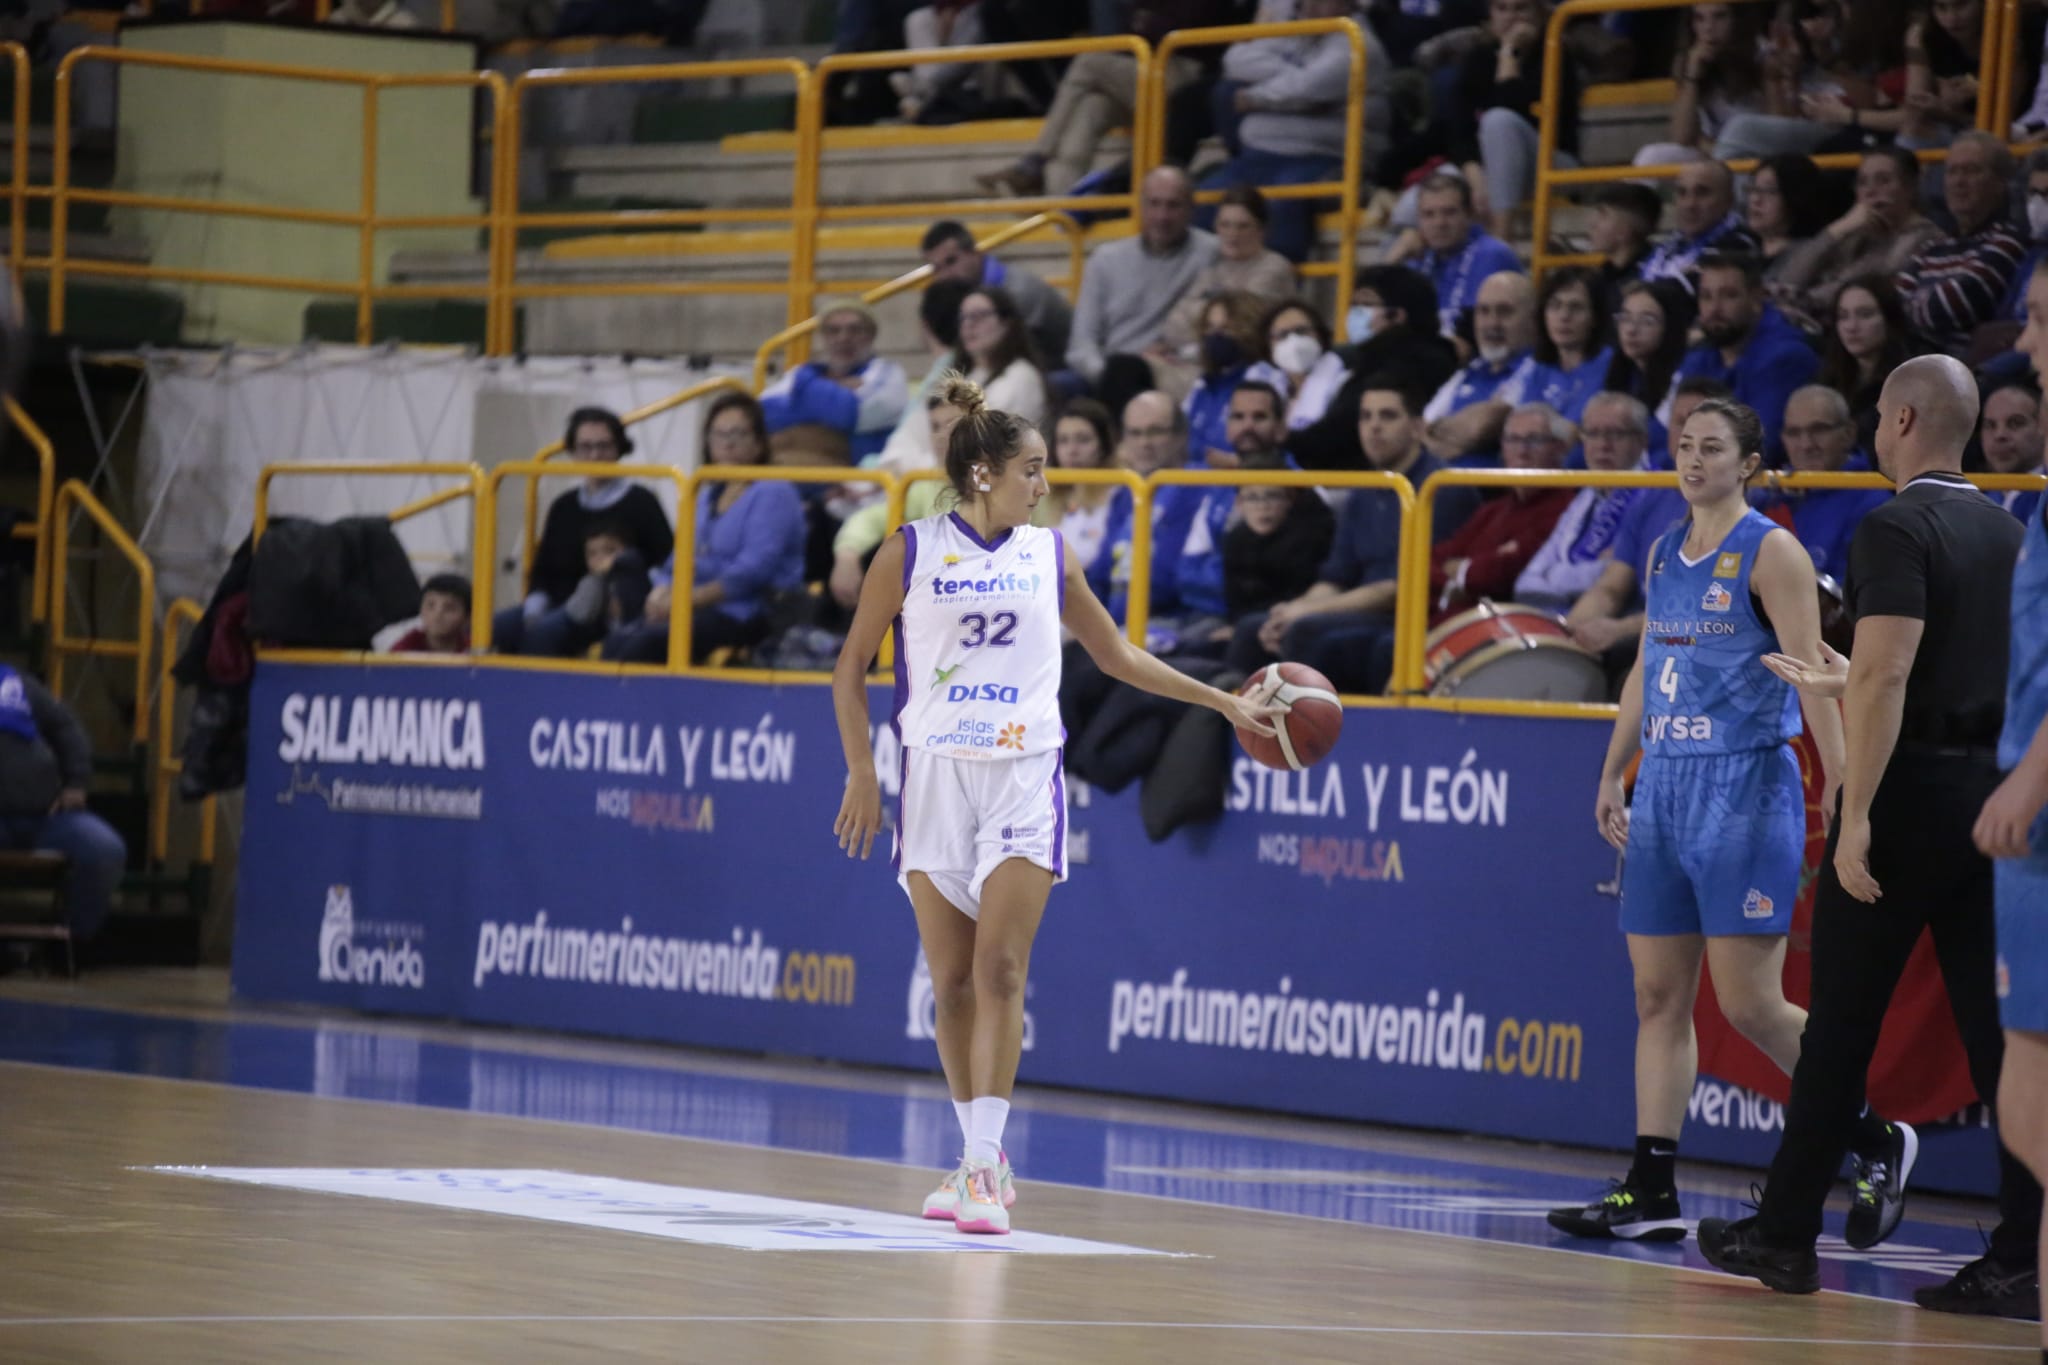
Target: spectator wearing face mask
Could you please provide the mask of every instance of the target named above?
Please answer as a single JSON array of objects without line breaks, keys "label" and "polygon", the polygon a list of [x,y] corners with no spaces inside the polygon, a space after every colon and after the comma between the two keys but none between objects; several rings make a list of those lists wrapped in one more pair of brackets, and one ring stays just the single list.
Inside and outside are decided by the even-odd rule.
[{"label": "spectator wearing face mask", "polygon": [[1227,291],[1214,297],[1204,309],[1201,340],[1201,375],[1182,404],[1189,428],[1192,453],[1214,467],[1234,467],[1236,462],[1228,440],[1226,414],[1231,396],[1250,370],[1259,352],[1258,327],[1263,307],[1259,299],[1245,291]]},{"label": "spectator wearing face mask", "polygon": [[1252,368],[1249,377],[1271,384],[1285,400],[1284,427],[1288,432],[1304,429],[1322,418],[1348,375],[1343,353],[1333,348],[1329,325],[1313,304],[1293,298],[1269,310],[1261,329],[1266,341],[1265,360]]},{"label": "spectator wearing face mask", "polygon": [[1319,421],[1290,433],[1286,448],[1304,468],[1356,469],[1365,467],[1366,456],[1361,444],[1356,414],[1367,380],[1374,375],[1398,381],[1405,394],[1433,394],[1458,370],[1457,350],[1440,332],[1436,290],[1428,277],[1401,265],[1379,265],[1360,269],[1346,326],[1355,343],[1343,350],[1348,376]]},{"label": "spectator wearing face mask", "polygon": [[2027,286],[2044,254],[2048,254],[2048,148],[2031,152],[2025,164],[2026,193],[2025,216],[2029,246],[1999,312],[2000,317],[2019,322],[2025,322],[2025,295]]}]

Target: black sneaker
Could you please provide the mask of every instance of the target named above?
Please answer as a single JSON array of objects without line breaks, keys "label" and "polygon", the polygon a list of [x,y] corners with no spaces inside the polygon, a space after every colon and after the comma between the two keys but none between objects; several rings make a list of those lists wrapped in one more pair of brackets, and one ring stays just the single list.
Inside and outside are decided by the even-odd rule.
[{"label": "black sneaker", "polygon": [[1587,1206],[1555,1209],[1546,1215],[1550,1226],[1573,1236],[1591,1238],[1615,1238],[1654,1242],[1681,1242],[1687,1233],[1675,1191],[1652,1193],[1623,1182],[1617,1182],[1602,1199]]},{"label": "black sneaker", "polygon": [[1788,1249],[1769,1246],[1761,1240],[1755,1216],[1733,1221],[1713,1218],[1701,1219],[1694,1238],[1702,1255],[1715,1267],[1731,1274],[1754,1278],[1776,1292],[1792,1294],[1812,1294],[1820,1288],[1817,1254],[1813,1248]]},{"label": "black sneaker", "polygon": [[1902,1218],[1907,1181],[1918,1157],[1919,1140],[1913,1127],[1901,1122],[1884,1123],[1886,1146],[1874,1151],[1854,1154],[1853,1202],[1846,1221],[1844,1239],[1850,1248],[1865,1250],[1882,1242],[1894,1232]]},{"label": "black sneaker", "polygon": [[1962,1267],[1947,1283],[1915,1289],[1913,1298],[1919,1306],[1933,1311],[2031,1320],[2039,1318],[2039,1279],[2037,1266],[2012,1267],[1988,1254]]}]

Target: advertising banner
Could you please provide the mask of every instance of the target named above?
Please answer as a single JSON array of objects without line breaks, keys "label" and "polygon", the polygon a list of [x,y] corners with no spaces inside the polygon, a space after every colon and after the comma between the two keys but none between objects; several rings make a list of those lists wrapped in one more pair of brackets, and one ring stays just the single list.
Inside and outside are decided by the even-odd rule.
[{"label": "advertising banner", "polygon": [[[829,700],[823,689],[479,669],[297,665],[264,661],[256,679],[233,981],[243,996],[934,1070],[931,983],[883,841],[866,864],[847,860],[830,834],[845,772]],[[1236,754],[1224,818],[1150,843],[1132,790],[1113,796],[1070,782],[1069,881],[1055,891],[1030,964],[1024,1081],[1620,1149],[1633,1141],[1634,1002],[1618,911],[1618,858],[1596,835],[1590,810],[1607,724],[1359,708],[1330,759],[1300,774],[1269,771]],[[1780,1107],[1743,1089],[1702,1077],[1684,1141],[1690,1155],[1766,1163],[1784,1123]],[[1967,1124],[1928,1142],[1921,1183],[1978,1191],[1992,1179],[1988,1129]],[[900,759],[886,723],[870,733],[892,823]],[[890,694],[874,690],[871,714],[884,722]]]}]

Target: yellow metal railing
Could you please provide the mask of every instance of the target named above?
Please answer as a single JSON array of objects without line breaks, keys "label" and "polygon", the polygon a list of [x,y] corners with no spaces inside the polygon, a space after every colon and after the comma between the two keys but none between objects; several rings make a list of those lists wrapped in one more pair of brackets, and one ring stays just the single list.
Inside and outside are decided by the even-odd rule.
[{"label": "yellow metal railing", "polygon": [[[1071,216],[1061,211],[1040,212],[976,241],[977,251],[990,251],[1049,225],[1062,226],[1069,245],[1069,277],[1077,290],[1085,256],[1084,234]],[[754,364],[754,393],[759,394],[767,388],[770,364],[777,351],[795,346],[815,332],[821,317],[815,314],[776,333],[758,347]],[[930,265],[922,265],[859,295],[865,303],[877,303],[925,283],[933,275]],[[1063,357],[1042,357],[1050,370],[1061,367]]]},{"label": "yellow metal railing", "polygon": [[55,488],[55,458],[53,448],[46,435],[12,397],[6,397],[4,404],[9,421],[34,452],[38,467],[34,523],[17,525],[12,533],[17,537],[36,541],[31,578],[31,620],[40,623],[48,618]]},{"label": "yellow metal railing", "polygon": [[[270,486],[277,477],[339,476],[344,477],[443,477],[460,479],[464,482],[405,504],[386,515],[394,523],[466,496],[481,501],[485,485],[483,469],[472,463],[444,462],[392,462],[306,461],[263,465],[257,477],[251,542],[260,540],[269,520]],[[479,527],[478,543],[484,539]]]},{"label": "yellow metal railing", "polygon": [[[160,670],[157,689],[157,755],[150,797],[150,858],[161,866],[168,858],[171,791],[184,766],[175,745],[176,682],[171,675],[179,653],[181,627],[195,626],[204,614],[199,604],[191,598],[181,597],[170,603],[165,612]],[[199,848],[194,861],[209,864],[215,860],[217,809],[215,796],[209,795],[200,802]]]},{"label": "yellow metal railing", "polygon": [[[457,20],[457,0],[439,0],[440,32],[451,33],[456,32]],[[326,23],[330,21],[335,0],[315,0],[314,11],[315,22]],[[153,17],[156,0],[138,0],[139,8],[137,12],[144,18]],[[195,17],[204,17],[207,7],[207,0],[190,0],[189,12]]]},{"label": "yellow metal railing", "polygon": [[[1164,163],[1168,65],[1175,54],[1190,47],[1212,47],[1268,38],[1311,37],[1334,33],[1345,35],[1350,48],[1349,78],[1346,96],[1344,146],[1340,176],[1336,182],[1258,187],[1267,200],[1338,198],[1340,223],[1338,248],[1335,262],[1308,262],[1298,269],[1303,277],[1334,276],[1337,282],[1336,328],[1339,340],[1345,339],[1345,316],[1354,286],[1362,177],[1368,56],[1363,34],[1354,21],[1340,18],[1174,30],[1163,37],[1151,64],[1149,87],[1142,85],[1141,113],[1149,105],[1150,117],[1141,117],[1147,141],[1133,141],[1143,152],[1133,157],[1132,184],[1134,194],[1144,174]],[[1200,191],[1198,202],[1220,202],[1222,191]]]},{"label": "yellow metal railing", "polygon": [[[49,272],[49,331],[62,332],[66,319],[66,286],[72,275],[268,289],[357,299],[356,341],[366,345],[372,340],[374,307],[379,300],[476,298],[486,301],[489,331],[509,338],[506,282],[499,272],[510,264],[503,248],[505,81],[494,72],[381,74],[88,46],[71,51],[60,63],[56,79],[53,172],[50,187],[24,193],[52,198],[50,257],[23,263]],[[345,211],[79,187],[70,182],[73,135],[70,89],[77,67],[88,62],[220,76],[243,76],[356,87],[363,96],[357,208]],[[359,237],[356,277],[352,280],[71,258],[69,247],[69,210],[72,203],[353,229]],[[483,89],[491,95],[490,125],[502,144],[494,148],[491,202],[479,213],[436,215],[382,215],[378,209],[378,127],[380,95],[391,90],[434,89]],[[488,231],[493,271],[481,284],[378,284],[374,249],[381,230],[476,227]],[[25,146],[25,108],[18,108],[17,147]]]},{"label": "yellow metal railing", "polygon": [[[155,583],[153,565],[121,525],[81,481],[65,480],[55,494],[52,525],[49,673],[50,691],[62,697],[67,661],[72,655],[133,658],[135,691],[132,733],[135,744],[146,744],[149,734],[150,654],[154,635]],[[138,628],[135,640],[108,640],[72,637],[66,633],[68,566],[73,515],[80,513],[93,522],[103,538],[134,568],[138,581]]]}]

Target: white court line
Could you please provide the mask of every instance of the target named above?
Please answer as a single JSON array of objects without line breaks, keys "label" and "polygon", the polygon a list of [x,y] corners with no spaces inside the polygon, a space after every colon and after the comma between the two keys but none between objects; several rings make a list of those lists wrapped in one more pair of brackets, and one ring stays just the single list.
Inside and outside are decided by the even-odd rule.
[{"label": "white court line", "polygon": [[2032,1344],[2008,1346],[1970,1343],[1712,1334],[1593,1332],[1526,1329],[1475,1329],[1270,1323],[1200,1323],[1153,1321],[922,1317],[847,1317],[792,1315],[654,1315],[470,1314],[348,1315],[297,1314],[293,1315],[196,1315],[0,1318],[0,1327],[207,1325],[390,1325],[470,1323],[481,1324],[819,1325],[830,1326],[938,1326],[1222,1332],[1300,1333],[1362,1336],[1766,1344],[1992,1351],[2030,1353],[2040,1348]]},{"label": "white court line", "polygon": [[[49,1063],[0,1059],[0,1066],[129,1081],[144,1080],[310,1100],[394,1108],[413,1114],[436,1114],[602,1132],[618,1137],[674,1142],[697,1142],[751,1153],[858,1163],[900,1172],[924,1169],[887,1158],[842,1155],[768,1146],[736,1140],[626,1128],[584,1121],[461,1109],[371,1097],[318,1095],[302,1090],[193,1078],[100,1070]],[[1451,1241],[1468,1248],[1478,1246],[1592,1258],[1607,1266],[1640,1267],[1691,1276],[1723,1286],[1755,1283],[1714,1269],[1611,1255],[1601,1250],[1565,1244],[1519,1243],[1431,1229],[1354,1222],[1315,1214],[1232,1205],[1194,1198],[1035,1179],[1030,1184],[1088,1194],[1160,1201],[1197,1209],[1318,1222],[1322,1225]],[[1877,1295],[1823,1287],[1818,1293],[1856,1299],[1897,1309],[1911,1307],[1906,1302]]]}]

